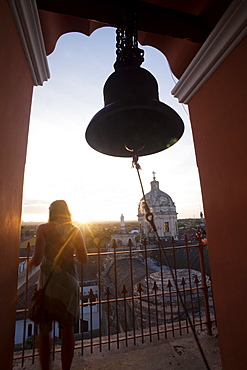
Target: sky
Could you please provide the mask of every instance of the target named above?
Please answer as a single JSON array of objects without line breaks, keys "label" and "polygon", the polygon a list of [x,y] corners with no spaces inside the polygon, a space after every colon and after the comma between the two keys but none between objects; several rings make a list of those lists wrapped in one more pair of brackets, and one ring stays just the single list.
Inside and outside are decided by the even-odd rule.
[{"label": "sky", "polygon": [[[48,58],[51,77],[43,86],[34,87],[24,180],[22,221],[47,222],[49,204],[56,199],[64,199],[68,204],[74,221],[87,222],[99,220],[119,220],[122,213],[126,220],[137,220],[138,206],[142,193],[136,169],[132,167],[132,159],[113,157],[99,153],[88,145],[85,138],[85,131],[93,116],[104,107],[103,94],[103,86],[110,74],[114,72],[113,65],[116,59],[116,36],[114,28],[105,27],[97,30],[89,37],[79,33],[71,33],[61,36],[54,51]],[[159,153],[138,158],[141,169],[140,173],[145,194],[151,190],[150,183],[153,179],[152,171],[154,171],[161,190],[169,194],[175,203],[179,218],[198,218],[203,209],[199,177],[196,162],[191,128],[187,106],[181,104],[170,94],[177,80],[172,74],[165,56],[155,48],[139,45],[144,51],[145,62],[141,65],[155,76],[159,86],[159,100],[173,108],[184,119],[185,131],[181,139],[173,146]]]}]

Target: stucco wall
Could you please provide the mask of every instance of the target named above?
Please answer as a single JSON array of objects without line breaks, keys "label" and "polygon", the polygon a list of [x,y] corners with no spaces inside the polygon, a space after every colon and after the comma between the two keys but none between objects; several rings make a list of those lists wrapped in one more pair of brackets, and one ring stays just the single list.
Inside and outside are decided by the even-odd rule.
[{"label": "stucco wall", "polygon": [[224,370],[247,369],[246,345],[247,325],[247,298],[246,279],[247,249],[246,234],[247,176],[247,96],[246,92],[247,80],[247,37],[241,43],[206,83],[192,100],[189,105],[197,159],[201,181],[206,221],[210,260],[220,344],[221,353]]},{"label": "stucco wall", "polygon": [[23,181],[23,176],[25,163],[30,107],[32,92],[32,83],[31,79],[17,33],[13,21],[7,0],[0,0],[0,51],[1,55],[0,60],[0,78],[1,82],[0,95],[0,211],[0,334],[0,354],[1,368],[8,370],[12,368],[11,360],[12,356],[14,335],[15,315],[17,297],[16,290],[17,282],[18,262],[20,243],[20,224]]}]

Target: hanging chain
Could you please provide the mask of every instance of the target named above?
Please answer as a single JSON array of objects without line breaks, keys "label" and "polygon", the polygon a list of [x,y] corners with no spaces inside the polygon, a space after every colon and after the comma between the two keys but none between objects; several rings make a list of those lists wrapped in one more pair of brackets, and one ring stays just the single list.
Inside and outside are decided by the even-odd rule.
[{"label": "hanging chain", "polygon": [[172,268],[168,258],[164,249],[160,238],[155,225],[153,213],[151,212],[147,203],[145,195],[144,190],[139,171],[141,167],[138,162],[138,157],[135,153],[133,156],[132,163],[132,168],[135,167],[137,171],[142,191],[145,211],[146,213],[146,220],[150,223],[151,227],[157,238],[158,243],[160,250],[164,257],[167,265],[170,271],[179,299],[189,323],[190,327],[192,331],[199,350],[203,359],[205,365],[208,370],[210,370],[210,368],[202,348],[197,335],[196,331],[189,314],[186,306],[181,295],[181,293],[179,289],[177,280],[175,276]]},{"label": "hanging chain", "polygon": [[120,67],[126,64],[129,65],[135,65],[140,66],[144,60],[144,50],[138,48],[138,43],[137,20],[136,1],[132,2],[126,3],[125,7],[122,11],[121,24],[117,27],[116,34],[116,63],[116,67]]}]

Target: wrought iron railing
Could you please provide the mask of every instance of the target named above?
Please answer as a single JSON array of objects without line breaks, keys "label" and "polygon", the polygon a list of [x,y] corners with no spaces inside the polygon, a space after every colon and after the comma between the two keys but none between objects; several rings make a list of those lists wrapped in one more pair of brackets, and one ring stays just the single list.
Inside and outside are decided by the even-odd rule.
[{"label": "wrought iron railing", "polygon": [[[110,249],[106,250],[99,245],[89,253],[89,261],[87,265],[81,265],[77,262],[81,290],[80,313],[75,330],[76,347],[83,355],[85,349],[89,349],[92,354],[95,348],[100,351],[110,350],[114,344],[118,349],[121,343],[135,345],[138,339],[143,342],[147,340],[151,341],[154,336],[158,338],[179,335],[196,328],[202,330],[206,328],[210,335],[212,324],[215,320],[214,313],[212,287],[209,275],[210,271],[207,255],[207,246],[199,237],[197,245],[190,245],[185,238],[185,245],[178,247],[173,239],[170,246],[164,246],[150,245],[145,242],[139,247],[134,248],[130,240],[128,247],[121,251],[115,241]],[[17,312],[14,359],[14,367],[25,366],[25,362],[34,363],[38,355],[37,342],[37,328],[28,318],[28,304],[37,278],[35,274],[32,278],[25,277],[25,283],[19,291],[19,305]],[[60,336],[58,324],[54,323],[52,336],[53,338],[52,355],[53,360],[60,349]],[[30,255],[30,248],[27,248],[27,260]]]}]

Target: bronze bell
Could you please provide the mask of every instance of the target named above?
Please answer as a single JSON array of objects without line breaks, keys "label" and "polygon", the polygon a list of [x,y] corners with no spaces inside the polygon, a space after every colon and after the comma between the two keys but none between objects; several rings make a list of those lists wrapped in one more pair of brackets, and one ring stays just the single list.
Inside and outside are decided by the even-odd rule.
[{"label": "bronze bell", "polygon": [[139,156],[143,156],[159,152],[170,147],[179,140],[183,133],[184,129],[184,125],[182,120],[178,114],[171,108],[165,104],[159,101],[158,88],[157,82],[153,75],[148,71],[138,66],[127,65],[122,68],[116,69],[116,71],[110,75],[105,84],[103,92],[104,96],[105,107],[98,112],[92,119],[89,124],[86,131],[86,139],[89,145],[96,150],[104,154],[120,157],[132,157],[134,153]]}]

